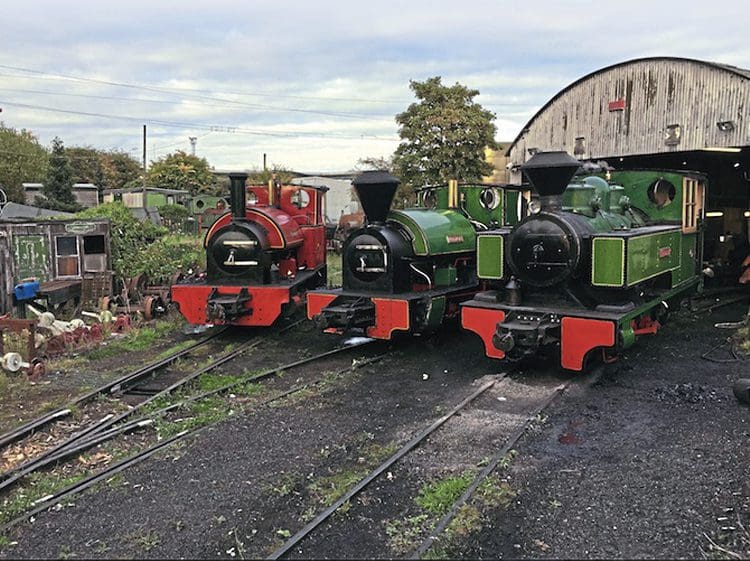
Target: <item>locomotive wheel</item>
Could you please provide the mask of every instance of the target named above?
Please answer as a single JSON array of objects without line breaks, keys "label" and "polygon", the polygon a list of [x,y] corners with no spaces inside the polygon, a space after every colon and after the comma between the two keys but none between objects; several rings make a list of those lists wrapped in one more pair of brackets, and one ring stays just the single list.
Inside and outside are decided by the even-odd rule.
[{"label": "locomotive wheel", "polygon": [[736,381],[733,386],[733,390],[734,394],[738,400],[746,404],[750,405],[750,378],[741,378]]},{"label": "locomotive wheel", "polygon": [[156,298],[149,296],[144,299],[143,307],[144,309],[144,318],[146,321],[150,321],[155,318],[156,309],[155,311],[156,305]]}]

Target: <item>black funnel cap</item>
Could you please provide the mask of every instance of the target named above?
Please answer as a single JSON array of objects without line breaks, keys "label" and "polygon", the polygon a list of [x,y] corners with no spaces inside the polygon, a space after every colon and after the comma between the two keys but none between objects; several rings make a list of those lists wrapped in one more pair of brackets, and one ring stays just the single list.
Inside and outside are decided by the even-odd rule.
[{"label": "black funnel cap", "polygon": [[549,152],[538,152],[522,165],[521,169],[526,175],[536,192],[541,196],[561,195],[566,189],[571,179],[581,165],[579,161],[563,151],[551,151]]},{"label": "black funnel cap", "polygon": [[383,171],[367,171],[358,176],[353,182],[353,186],[359,199],[368,222],[384,222],[390,209],[393,198],[400,183],[398,179],[387,172]]}]

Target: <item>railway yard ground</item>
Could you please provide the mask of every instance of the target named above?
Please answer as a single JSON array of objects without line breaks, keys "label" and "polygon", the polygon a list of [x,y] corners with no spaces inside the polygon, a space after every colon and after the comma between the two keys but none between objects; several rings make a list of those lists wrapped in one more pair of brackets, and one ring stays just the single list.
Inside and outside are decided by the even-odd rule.
[{"label": "railway yard ground", "polygon": [[[390,343],[373,342],[317,358],[320,353],[340,348],[347,339],[318,333],[310,322],[290,325],[286,334],[250,332],[260,343],[225,364],[199,387],[202,391],[225,382],[246,381],[236,389],[204,398],[167,419],[119,441],[90,448],[0,494],[0,558],[395,558],[750,558],[750,408],[733,398],[731,383],[750,372],[750,357],[723,344],[734,331],[715,327],[716,323],[740,321],[748,311],[746,301],[696,312],[684,308],[653,338],[643,338],[617,362],[599,367],[586,376],[564,375],[539,362],[510,367],[485,358],[479,338],[455,329]],[[69,402],[72,398],[193,341],[176,321],[163,321],[143,333],[100,348],[91,355],[58,360],[39,384],[7,379],[1,388],[0,433]],[[187,426],[194,431],[143,460],[6,528],[54,487],[80,475],[81,465],[99,468],[155,443],[166,443]],[[18,442],[13,454],[36,454],[40,438]],[[208,354],[181,362],[187,371],[207,360]],[[2,472],[23,461],[4,455]],[[265,370],[275,374],[247,384]]]}]

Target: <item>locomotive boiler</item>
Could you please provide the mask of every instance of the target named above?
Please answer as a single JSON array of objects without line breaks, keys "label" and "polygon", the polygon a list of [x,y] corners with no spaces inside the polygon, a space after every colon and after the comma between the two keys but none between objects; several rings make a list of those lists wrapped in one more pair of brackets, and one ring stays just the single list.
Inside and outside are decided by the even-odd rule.
[{"label": "locomotive boiler", "polygon": [[230,177],[231,211],[218,218],[206,234],[204,241],[207,264],[206,273],[199,278],[191,278],[172,286],[172,300],[189,323],[209,325],[269,326],[281,315],[290,313],[303,304],[304,295],[309,289],[324,285],[326,280],[324,205],[325,188],[302,186],[284,186],[272,179],[267,186],[246,186],[247,174],[234,172]]},{"label": "locomotive boiler", "polygon": [[399,184],[399,180],[385,172],[365,172],[353,181],[353,185],[366,217],[366,226],[352,232],[345,242],[342,251],[342,288],[310,291],[307,301],[308,317],[317,321],[321,328],[329,332],[360,331],[372,338],[389,339],[397,333],[420,333],[438,328],[446,319],[458,316],[460,302],[471,297],[479,288],[475,265],[476,232],[492,224],[499,225],[515,219],[518,193],[507,194],[500,186],[479,184],[460,185],[456,180],[446,185],[424,188],[420,194],[422,206],[403,210],[391,210],[391,204]]},{"label": "locomotive boiler", "polygon": [[538,195],[539,209],[515,225],[479,233],[477,244],[477,273],[490,287],[462,304],[462,327],[480,335],[488,357],[515,361],[539,353],[551,353],[565,370],[582,371],[587,358],[600,351],[605,360],[612,359],[642,335],[656,333],[671,307],[701,284],[702,212],[707,179],[698,173],[664,170],[628,170],[575,176],[582,164],[564,152],[538,152],[521,168]]}]

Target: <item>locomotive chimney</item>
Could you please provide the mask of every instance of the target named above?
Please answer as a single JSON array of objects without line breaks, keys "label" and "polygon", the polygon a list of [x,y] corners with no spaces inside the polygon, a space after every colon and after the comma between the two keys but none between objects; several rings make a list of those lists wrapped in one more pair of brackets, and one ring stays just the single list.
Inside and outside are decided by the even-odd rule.
[{"label": "locomotive chimney", "polygon": [[230,202],[232,215],[234,219],[241,220],[245,220],[246,196],[246,183],[248,176],[248,174],[239,172],[241,173],[229,173],[230,183]]},{"label": "locomotive chimney", "polygon": [[538,152],[521,167],[535,191],[539,194],[542,210],[560,210],[562,201],[562,195],[571,179],[581,165],[579,161],[563,151],[556,151],[552,152]]},{"label": "locomotive chimney", "polygon": [[353,186],[365,213],[368,223],[384,223],[391,206],[392,201],[400,182],[397,178],[384,171],[366,171],[359,175],[353,182]]}]

